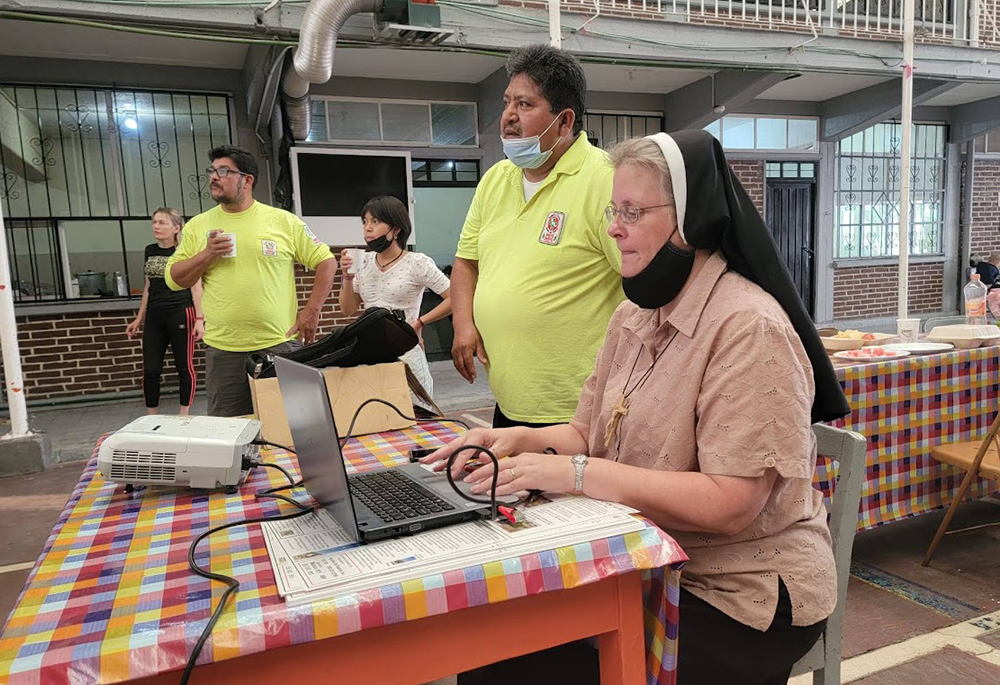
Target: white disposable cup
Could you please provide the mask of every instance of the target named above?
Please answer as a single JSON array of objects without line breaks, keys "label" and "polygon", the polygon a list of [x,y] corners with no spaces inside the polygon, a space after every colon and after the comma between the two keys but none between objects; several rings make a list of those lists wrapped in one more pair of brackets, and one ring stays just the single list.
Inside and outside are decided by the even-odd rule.
[{"label": "white disposable cup", "polygon": [[357,248],[347,248],[347,254],[352,258],[352,263],[346,273],[356,276],[359,272],[360,267],[365,251]]},{"label": "white disposable cup", "polygon": [[897,319],[897,332],[900,343],[909,343],[916,342],[919,330],[920,320],[915,318],[908,318],[904,319]]},{"label": "white disposable cup", "polygon": [[221,256],[224,258],[236,258],[236,235],[230,232],[230,233],[223,232],[218,235],[225,236],[229,240],[230,244],[230,250],[225,254]]}]

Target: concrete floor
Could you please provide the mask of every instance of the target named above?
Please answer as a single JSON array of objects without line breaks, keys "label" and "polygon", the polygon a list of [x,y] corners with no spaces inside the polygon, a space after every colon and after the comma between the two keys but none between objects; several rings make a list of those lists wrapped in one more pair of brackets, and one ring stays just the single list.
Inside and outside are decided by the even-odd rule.
[{"label": "concrete floor", "polygon": [[[853,575],[849,589],[844,631],[844,681],[875,685],[936,685],[951,682],[1000,683],[1000,527],[945,539],[930,568],[918,563],[944,512],[936,512],[858,534],[855,542]],[[144,412],[140,401],[33,411],[33,426],[47,430],[62,463],[42,474],[0,479],[0,618],[8,615],[33,564],[79,477],[82,459],[88,458],[98,437]],[[437,397],[449,413],[477,424],[488,424],[492,414],[492,399],[479,383],[470,387],[454,373],[439,367],[435,374]],[[963,505],[954,527],[1000,521],[1000,499]],[[794,685],[812,682],[810,676],[793,679]],[[195,412],[203,410],[196,399]]]}]

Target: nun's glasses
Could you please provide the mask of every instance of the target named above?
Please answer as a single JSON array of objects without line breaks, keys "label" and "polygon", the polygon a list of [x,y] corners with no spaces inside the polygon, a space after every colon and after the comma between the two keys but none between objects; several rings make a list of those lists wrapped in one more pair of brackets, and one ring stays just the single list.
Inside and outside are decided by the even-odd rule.
[{"label": "nun's glasses", "polygon": [[664,204],[645,207],[636,207],[627,205],[618,209],[612,201],[605,209],[605,216],[610,225],[618,216],[624,224],[635,224],[641,217],[643,212],[653,209],[664,207],[671,207],[675,205],[671,204]]}]

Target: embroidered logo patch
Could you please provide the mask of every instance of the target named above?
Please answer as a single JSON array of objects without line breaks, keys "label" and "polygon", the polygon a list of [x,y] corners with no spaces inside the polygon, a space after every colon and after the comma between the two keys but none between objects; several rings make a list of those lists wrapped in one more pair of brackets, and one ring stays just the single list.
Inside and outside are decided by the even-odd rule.
[{"label": "embroidered logo patch", "polygon": [[278,252],[277,243],[271,240],[262,240],[262,255],[272,257],[277,256]]},{"label": "embroidered logo patch", "polygon": [[307,225],[303,224],[303,230],[312,241],[313,243],[318,245],[321,242],[315,234],[311,230]]},{"label": "embroidered logo patch", "polygon": [[560,241],[565,222],[565,212],[550,212],[546,219],[539,237],[539,242],[546,245],[557,245]]}]

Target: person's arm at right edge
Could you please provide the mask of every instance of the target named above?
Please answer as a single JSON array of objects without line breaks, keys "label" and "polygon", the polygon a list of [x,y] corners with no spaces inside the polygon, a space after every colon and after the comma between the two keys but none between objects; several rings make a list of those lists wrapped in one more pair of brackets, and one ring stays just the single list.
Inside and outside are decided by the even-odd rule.
[{"label": "person's arm at right edge", "polygon": [[483,200],[482,184],[474,196],[461,235],[452,269],[450,288],[454,334],[452,353],[454,366],[469,383],[473,383],[477,375],[475,364],[476,357],[483,364],[488,363],[482,339],[474,321],[473,308],[474,296],[478,281],[478,241],[480,229],[480,204]]},{"label": "person's arm at right edge", "polygon": [[184,233],[184,237],[176,252],[172,255],[165,271],[165,281],[170,289],[177,291],[191,288],[200,280],[206,271],[231,249],[230,241],[221,235],[222,231],[211,231],[205,248],[196,252],[194,231],[190,230]]}]

